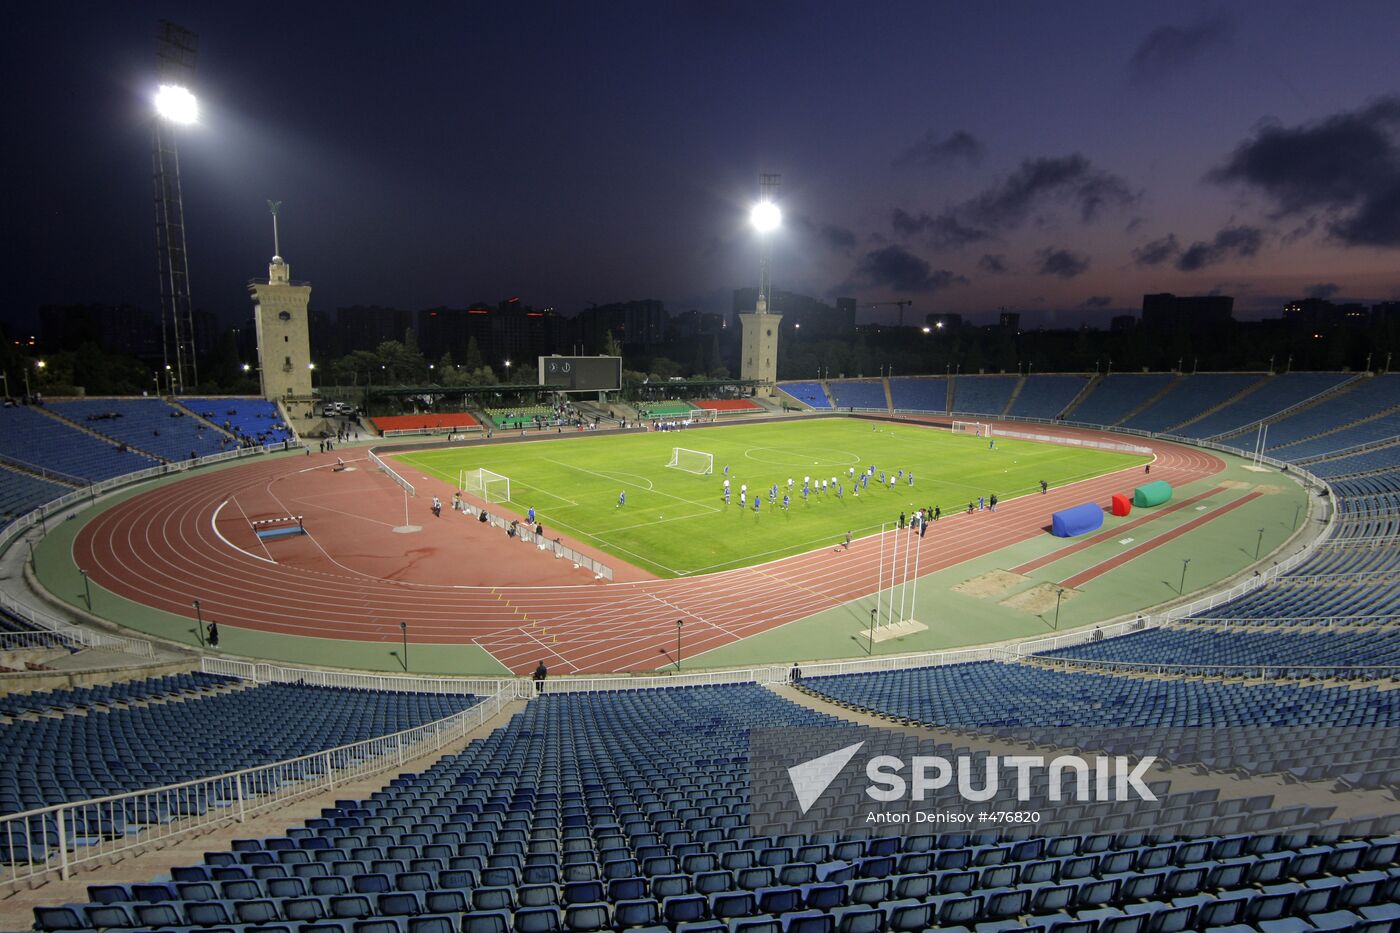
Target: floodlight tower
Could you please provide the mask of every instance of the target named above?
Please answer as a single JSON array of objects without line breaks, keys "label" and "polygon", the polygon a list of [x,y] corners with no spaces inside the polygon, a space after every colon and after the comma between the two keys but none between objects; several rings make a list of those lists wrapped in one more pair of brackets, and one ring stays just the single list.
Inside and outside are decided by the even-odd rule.
[{"label": "floodlight tower", "polygon": [[157,39],[157,53],[159,89],[154,101],[156,110],[153,138],[153,155],[158,273],[162,311],[162,341],[165,366],[172,372],[176,393],[193,390],[198,383],[177,140],[175,127],[195,123],[198,118],[197,100],[188,88],[194,71],[197,37],[193,32],[162,19]]},{"label": "floodlight tower", "polygon": [[781,211],[773,199],[781,176],[767,173],[760,175],[760,200],[750,211],[750,221],[759,237],[760,257],[760,284],[754,311],[740,313],[741,335],[741,379],[756,380],[766,383],[759,391],[771,396],[774,392],[779,330],[782,315],[768,310],[772,294],[770,276],[771,254],[771,235],[781,224]]}]

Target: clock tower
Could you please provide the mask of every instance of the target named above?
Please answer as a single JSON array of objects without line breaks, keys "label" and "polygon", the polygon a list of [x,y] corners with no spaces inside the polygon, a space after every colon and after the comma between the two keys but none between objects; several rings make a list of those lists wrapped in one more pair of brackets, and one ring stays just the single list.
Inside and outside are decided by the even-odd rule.
[{"label": "clock tower", "polygon": [[312,396],[312,374],[309,341],[309,309],[310,283],[291,281],[289,264],[280,256],[277,228],[277,216],[280,202],[268,202],[273,215],[275,255],[271,259],[267,280],[255,279],[247,284],[253,301],[262,394],[269,401],[294,399],[309,400]]}]

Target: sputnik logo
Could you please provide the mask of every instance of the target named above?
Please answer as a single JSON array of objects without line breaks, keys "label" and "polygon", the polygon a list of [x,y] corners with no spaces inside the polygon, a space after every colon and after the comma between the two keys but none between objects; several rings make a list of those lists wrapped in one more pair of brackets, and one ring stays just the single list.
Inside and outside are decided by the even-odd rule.
[{"label": "sputnik logo", "polygon": [[801,763],[786,769],[803,815],[816,802],[865,742],[863,741]]}]

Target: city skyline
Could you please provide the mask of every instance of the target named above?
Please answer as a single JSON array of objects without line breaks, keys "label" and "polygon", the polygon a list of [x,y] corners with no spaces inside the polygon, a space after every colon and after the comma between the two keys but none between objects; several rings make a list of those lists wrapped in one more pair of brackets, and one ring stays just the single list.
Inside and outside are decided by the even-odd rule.
[{"label": "city skyline", "polygon": [[[244,281],[260,274],[272,249],[265,199],[283,200],[282,245],[296,276],[316,285],[313,309],[379,304],[415,309],[516,296],[569,315],[592,305],[655,297],[676,311],[728,312],[733,291],[757,283],[757,251],[745,222],[760,171],[780,172],[786,223],[774,242],[774,287],[828,301],[851,294],[861,305],[910,298],[914,315],[1019,310],[1031,329],[1139,308],[1144,293],[1233,294],[1237,317],[1275,316],[1286,301],[1312,296],[1371,302],[1400,298],[1400,109],[1387,42],[1400,13],[1388,4],[1298,4],[1001,6],[889,5],[873,18],[853,5],[697,5],[457,10],[439,17],[345,21],[321,3],[290,9],[270,22],[225,9],[181,11],[179,22],[201,35],[195,85],[204,118],[181,138],[194,303],[228,322],[247,315]],[[66,6],[26,11],[18,21],[26,40],[11,62],[12,109],[35,143],[5,155],[12,218],[5,235],[21,275],[3,319],[30,322],[39,304],[106,303],[156,307],[148,145],[157,6],[140,3],[76,15]],[[860,318],[892,321],[893,307]]]}]

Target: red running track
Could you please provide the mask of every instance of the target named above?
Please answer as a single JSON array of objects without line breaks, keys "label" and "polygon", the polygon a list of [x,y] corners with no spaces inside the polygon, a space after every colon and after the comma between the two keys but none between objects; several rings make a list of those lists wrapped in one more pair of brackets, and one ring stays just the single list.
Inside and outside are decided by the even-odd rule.
[{"label": "red running track", "polygon": [[[458,586],[412,583],[336,570],[313,570],[268,562],[228,544],[213,533],[213,519],[222,502],[306,467],[300,458],[281,458],[206,474],[135,496],[102,512],[81,531],[74,544],[75,561],[99,584],[130,600],[192,618],[191,598],[200,598],[204,615],[235,626],[285,634],[388,642],[398,640],[400,620],[408,623],[413,644],[479,644],[513,672],[526,673],[542,659],[557,673],[598,673],[653,669],[662,666],[661,650],[674,646],[676,618],[684,618],[686,653],[689,657],[874,593],[880,550],[879,534],[856,541],[849,552],[825,548],[758,566],[689,579],[549,586]],[[1049,512],[1091,500],[1107,503],[1111,495],[1136,482],[1142,471],[1134,468],[1001,503],[998,513],[946,514],[924,540],[917,573],[933,572],[1043,534]],[[1224,462],[1206,451],[1155,441],[1152,477],[1181,485],[1220,472]],[[1094,432],[1036,426],[1039,433],[1105,438]]]}]

